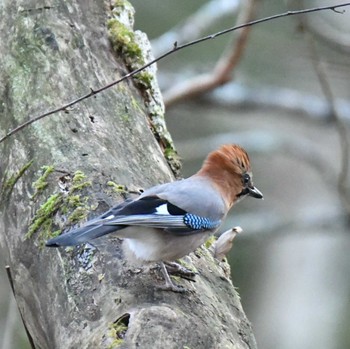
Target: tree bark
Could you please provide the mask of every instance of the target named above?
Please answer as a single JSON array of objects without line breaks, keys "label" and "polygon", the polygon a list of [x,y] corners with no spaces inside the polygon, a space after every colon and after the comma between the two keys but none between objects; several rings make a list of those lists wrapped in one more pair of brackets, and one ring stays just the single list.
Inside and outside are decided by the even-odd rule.
[{"label": "tree bark", "polygon": [[[171,180],[177,165],[172,156],[174,152],[164,124],[162,104],[153,71],[148,71],[146,75],[122,83],[65,111],[40,120],[1,143],[0,187],[1,197],[0,243],[11,273],[16,301],[35,348],[257,348],[251,328],[224,265],[217,263],[205,247],[198,249],[186,262],[199,271],[195,284],[182,279],[177,282],[194,290],[189,294],[177,294],[158,290],[156,285],[163,282],[158,270],[135,269],[124,261],[119,240],[110,236],[98,239],[91,245],[65,249],[50,249],[43,247],[46,239],[83,220],[93,217],[130,195],[133,190]],[[132,9],[127,2],[117,1],[113,4],[93,0],[11,1],[0,0],[0,123],[2,136],[10,129],[27,120],[29,115],[37,115],[88,92],[90,88],[100,87],[121,76],[147,59],[147,39],[141,34],[125,32],[125,18],[132,27]],[[165,161],[164,151],[170,161]]]}]

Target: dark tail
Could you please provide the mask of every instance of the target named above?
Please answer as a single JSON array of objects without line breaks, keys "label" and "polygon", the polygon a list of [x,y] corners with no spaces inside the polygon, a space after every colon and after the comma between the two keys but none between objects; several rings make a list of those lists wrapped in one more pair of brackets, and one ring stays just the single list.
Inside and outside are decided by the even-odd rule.
[{"label": "dark tail", "polygon": [[47,241],[46,246],[50,247],[69,246],[74,246],[102,236],[124,228],[127,226],[109,225],[105,225],[99,224],[101,225],[87,225],[63,234]]}]

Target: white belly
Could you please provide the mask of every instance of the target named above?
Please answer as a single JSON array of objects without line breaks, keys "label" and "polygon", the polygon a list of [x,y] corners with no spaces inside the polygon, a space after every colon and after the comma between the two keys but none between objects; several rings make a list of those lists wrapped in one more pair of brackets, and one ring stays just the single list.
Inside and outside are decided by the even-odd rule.
[{"label": "white belly", "polygon": [[125,239],[123,245],[127,257],[132,260],[136,259],[140,263],[144,262],[173,261],[179,259],[192,252],[206,241],[210,234],[209,231],[205,233],[201,232],[189,235],[177,235],[160,230],[150,228],[136,227],[131,227],[122,230],[123,234],[117,234],[121,237]]}]

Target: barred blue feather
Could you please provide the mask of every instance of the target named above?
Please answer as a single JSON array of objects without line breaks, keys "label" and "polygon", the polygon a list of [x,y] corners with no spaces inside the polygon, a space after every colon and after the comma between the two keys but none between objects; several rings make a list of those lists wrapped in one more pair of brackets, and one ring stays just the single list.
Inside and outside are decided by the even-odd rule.
[{"label": "barred blue feather", "polygon": [[209,219],[205,217],[201,217],[193,214],[188,213],[184,215],[183,221],[185,225],[194,230],[211,230],[215,229],[219,227],[221,223],[222,222],[218,220],[214,221]]}]

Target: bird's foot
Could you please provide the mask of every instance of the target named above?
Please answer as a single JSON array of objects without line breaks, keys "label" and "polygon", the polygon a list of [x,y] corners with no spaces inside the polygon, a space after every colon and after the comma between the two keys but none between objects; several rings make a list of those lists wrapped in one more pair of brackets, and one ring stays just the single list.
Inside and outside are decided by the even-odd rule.
[{"label": "bird's foot", "polygon": [[182,265],[175,262],[164,262],[166,268],[168,273],[173,274],[171,275],[176,275],[183,278],[193,282],[195,282],[195,277],[198,273],[183,266]]},{"label": "bird's foot", "polygon": [[164,263],[162,261],[160,264],[163,275],[165,280],[165,284],[161,286],[159,286],[159,289],[167,291],[170,291],[180,293],[185,293],[190,291],[186,288],[182,286],[175,285],[172,281],[168,273],[168,271]]}]

